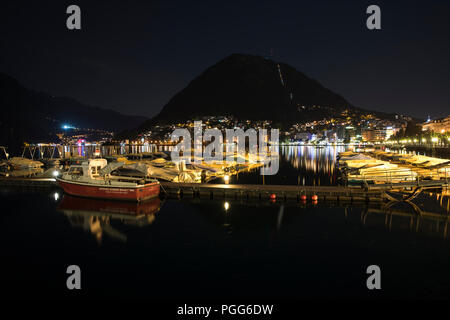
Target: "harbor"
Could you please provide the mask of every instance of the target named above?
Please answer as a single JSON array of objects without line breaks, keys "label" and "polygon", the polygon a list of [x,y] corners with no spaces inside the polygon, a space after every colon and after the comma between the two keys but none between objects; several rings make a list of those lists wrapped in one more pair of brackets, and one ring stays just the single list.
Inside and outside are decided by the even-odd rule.
[{"label": "harbor", "polygon": [[[264,281],[263,286],[270,282],[278,292],[270,291],[266,296],[275,299],[281,292],[286,295],[293,294],[301,297],[320,296],[320,291],[332,284],[332,288],[340,284],[335,275],[340,274],[357,283],[358,277],[352,269],[361,269],[374,258],[370,252],[381,248],[390,254],[377,253],[376,261],[394,273],[401,272],[404,276],[390,280],[396,285],[384,288],[384,295],[394,298],[402,293],[403,297],[414,298],[425,286],[412,284],[410,278],[424,266],[415,262],[407,269],[403,264],[395,265],[391,261],[416,261],[419,254],[439,255],[438,272],[428,275],[428,284],[439,284],[445,287],[428,287],[428,296],[448,297],[447,285],[442,282],[442,270],[447,266],[445,256],[449,249],[447,201],[444,196],[443,207],[439,207],[431,195],[421,194],[421,214],[405,203],[397,203],[389,207],[383,202],[370,203],[293,201],[261,201],[257,199],[243,200],[234,198],[214,199],[195,197],[157,199],[139,203],[78,198],[65,195],[58,189],[44,189],[16,192],[10,189],[7,194],[1,193],[2,204],[10,208],[10,214],[4,215],[4,224],[8,227],[2,234],[2,239],[21,239],[2,251],[7,257],[18,251],[22,254],[11,264],[4,266],[4,270],[17,268],[31,257],[35,261],[46,260],[44,276],[33,281],[41,283],[47,282],[49,290],[41,296],[53,297],[57,291],[59,297],[69,297],[71,292],[58,290],[58,271],[62,264],[74,260],[82,266],[89,265],[84,271],[84,276],[91,281],[85,286],[91,297],[120,297],[137,298],[146,296],[149,287],[158,291],[159,298],[168,299],[174,296],[171,288],[176,288],[181,293],[203,298],[216,287],[222,288],[216,296],[229,295],[243,299],[261,294],[261,279],[270,272],[277,275],[274,281]],[[370,297],[368,292],[356,286],[332,289],[330,294],[337,297]],[[24,293],[11,287],[10,296],[33,296],[37,291],[34,287]],[[282,259],[282,252],[295,251],[291,259]],[[200,276],[207,276],[212,280],[194,285]],[[236,282],[244,283],[243,290],[236,291]],[[110,263],[118,257],[127,263]],[[115,277],[123,280],[112,283],[107,279]],[[25,281],[32,277],[24,272]],[[300,285],[308,291],[298,291]],[[61,250],[62,245],[71,250]]]},{"label": "harbor", "polygon": [[[337,277],[329,272],[325,278],[299,277],[299,269],[311,275],[319,270],[324,273],[332,267],[357,283],[357,279],[350,270],[369,263],[373,257],[367,253],[372,248],[383,251],[376,260],[388,267],[393,258],[385,252],[395,252],[395,257],[402,261],[417,258],[417,252],[436,252],[443,258],[450,248],[448,232],[450,205],[445,159],[371,150],[346,146],[278,146],[279,173],[273,176],[260,175],[261,164],[252,168],[235,162],[224,165],[201,163],[196,167],[180,162],[174,163],[170,157],[170,149],[147,149],[123,150],[122,154],[107,154],[102,147],[92,148],[92,153],[74,153],[69,157],[42,162],[40,157],[16,159],[0,180],[2,204],[10,209],[4,219],[9,231],[2,235],[7,238],[14,236],[23,239],[13,248],[38,260],[37,254],[25,243],[32,243],[43,248],[36,251],[49,262],[45,275],[57,274],[59,260],[70,261],[77,255],[77,263],[92,266],[86,272],[90,279],[90,296],[104,296],[105,289],[113,298],[127,292],[127,297],[145,296],[149,286],[159,291],[159,297],[171,298],[172,294],[166,285],[192,287],[192,279],[207,275],[213,282],[203,284],[190,293],[201,298],[218,285],[225,294],[236,295],[234,284],[244,281],[246,289],[239,297],[257,296],[261,278],[271,272],[278,274],[271,287],[294,295],[299,285],[308,289],[308,295],[321,295],[320,288],[327,288]],[[122,186],[141,188],[150,180],[158,180],[160,189],[158,196],[147,199],[118,200],[116,196],[104,199],[73,195],[61,188],[58,179],[85,183],[94,182],[104,188],[116,181]],[[367,292],[352,288],[331,293],[336,296],[365,296]],[[401,289],[410,284],[399,279],[393,289],[385,289],[386,296],[397,297]],[[23,170],[29,164],[42,170],[36,174],[23,176],[11,173]],[[109,264],[118,255],[128,262],[118,267]],[[108,278],[115,276],[125,280],[113,286],[108,284]],[[58,242],[71,247],[70,253],[60,253]],[[151,271],[152,277],[129,276]],[[283,259],[282,254],[286,250],[292,253],[289,260]],[[442,272],[429,279],[438,284]],[[207,169],[214,174],[202,178],[202,171]],[[409,268],[408,278],[421,267]],[[307,261],[322,261],[324,256],[333,258],[318,264]],[[411,297],[420,289],[410,288]],[[246,273],[245,281],[238,275]],[[431,295],[443,294],[438,290]]]},{"label": "harbor", "polygon": [[[203,163],[191,164],[170,162],[170,153],[158,151],[134,153],[118,155],[105,155],[103,161],[97,148],[96,160],[91,160],[87,157],[73,155],[67,158],[53,158],[55,151],[50,159],[55,159],[45,171],[41,169],[47,161],[33,160],[36,150],[42,155],[46,153],[38,149],[28,149],[32,158],[16,157],[11,161],[3,163],[13,164],[0,180],[0,186],[28,188],[57,188],[57,178],[67,172],[71,163],[81,168],[83,163],[101,160],[101,165],[92,165],[84,169],[85,174],[98,166],[98,174],[106,175],[115,181],[138,181],[151,178],[159,180],[161,187],[161,196],[218,199],[228,198],[233,199],[257,199],[271,201],[332,201],[367,202],[388,201],[394,199],[412,199],[425,190],[433,190],[439,193],[448,188],[450,176],[450,160],[410,154],[402,154],[378,150],[369,152],[342,151],[334,153],[338,178],[335,183],[328,185],[320,185],[320,180],[312,185],[300,184],[300,175],[296,185],[288,184],[258,183],[231,183],[235,177],[257,171],[265,163],[249,163],[250,155],[246,155],[246,161],[227,163]],[[19,177],[14,171],[22,172],[25,168],[29,171],[39,169],[39,173]],[[317,147],[289,147],[285,150],[295,148],[307,148],[318,151]],[[397,192],[401,197],[392,197]],[[54,145],[53,150],[59,150]]]}]

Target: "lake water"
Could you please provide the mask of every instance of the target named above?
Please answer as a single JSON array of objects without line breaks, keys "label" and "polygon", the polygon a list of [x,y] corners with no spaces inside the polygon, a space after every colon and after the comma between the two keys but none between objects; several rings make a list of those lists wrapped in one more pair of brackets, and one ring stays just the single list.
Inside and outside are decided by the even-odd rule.
[{"label": "lake water", "polygon": [[[136,204],[77,198],[63,195],[59,189],[31,192],[2,189],[0,199],[2,204],[1,271],[4,276],[1,288],[11,296],[74,297],[150,298],[154,300],[179,300],[220,301],[231,298],[263,301],[304,298],[412,298],[450,298],[450,240],[447,229],[449,210],[449,197],[433,194],[423,194],[415,201],[417,208],[405,203],[394,204],[390,207],[325,203],[313,203],[183,199],[168,199]],[[334,163],[337,150],[288,147],[282,147],[279,176],[265,177],[265,183],[290,183],[332,185],[336,180]],[[79,265],[82,271],[82,291],[75,292],[66,289],[66,267],[73,264]],[[374,264],[381,267],[381,291],[369,291],[366,286],[366,267]],[[236,177],[239,183],[258,183],[260,176],[254,173]]]},{"label": "lake water", "polygon": [[279,169],[277,173],[273,175],[261,175],[259,169],[249,173],[242,173],[236,176],[231,176],[230,183],[245,184],[279,184],[302,185],[337,185],[338,172],[336,168],[336,156],[341,152],[346,150],[344,146],[318,148],[310,146],[279,146]]}]

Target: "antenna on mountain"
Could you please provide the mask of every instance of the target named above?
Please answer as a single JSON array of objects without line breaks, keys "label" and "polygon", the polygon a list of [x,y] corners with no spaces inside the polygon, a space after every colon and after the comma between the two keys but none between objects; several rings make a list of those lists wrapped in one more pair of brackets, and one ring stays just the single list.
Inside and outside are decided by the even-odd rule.
[{"label": "antenna on mountain", "polygon": [[264,57],[266,58],[264,59],[269,60],[269,59],[272,60],[273,56],[273,48],[270,48],[269,53],[269,55]]}]

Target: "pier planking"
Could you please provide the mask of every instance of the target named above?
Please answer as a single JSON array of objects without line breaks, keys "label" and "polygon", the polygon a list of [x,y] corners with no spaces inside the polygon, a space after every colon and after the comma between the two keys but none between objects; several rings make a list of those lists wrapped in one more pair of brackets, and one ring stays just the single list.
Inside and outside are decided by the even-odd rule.
[{"label": "pier planking", "polygon": [[[167,196],[198,198],[219,199],[223,198],[236,199],[253,199],[285,201],[290,200],[299,201],[304,194],[309,202],[314,194],[322,201],[378,202],[386,199],[385,190],[399,190],[417,187],[418,183],[411,182],[391,184],[372,185],[367,188],[361,187],[335,186],[307,186],[285,185],[230,184],[188,183],[177,183],[161,181],[161,193]],[[53,188],[58,187],[54,178],[0,178],[0,186],[5,187],[42,188]],[[447,185],[445,180],[443,181],[421,181],[419,185],[426,188],[441,188]]]}]

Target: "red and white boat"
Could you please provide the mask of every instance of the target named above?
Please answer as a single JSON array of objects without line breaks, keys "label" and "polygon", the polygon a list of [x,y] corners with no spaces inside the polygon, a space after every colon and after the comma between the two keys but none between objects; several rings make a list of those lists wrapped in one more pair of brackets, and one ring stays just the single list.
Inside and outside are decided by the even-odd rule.
[{"label": "red and white boat", "polygon": [[63,190],[68,194],[76,196],[95,198],[121,200],[134,201],[138,202],[157,197],[160,191],[160,183],[155,179],[115,176],[108,173],[111,170],[105,170],[107,165],[106,159],[91,159],[78,165],[74,165],[70,166],[69,170],[63,174],[61,178],[57,178],[58,183]]}]

